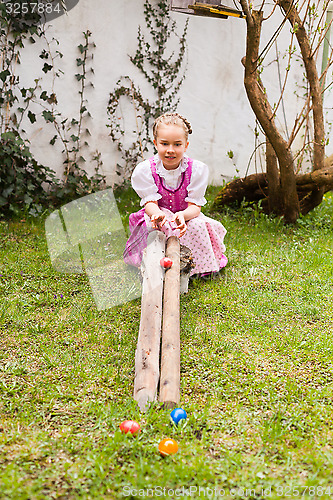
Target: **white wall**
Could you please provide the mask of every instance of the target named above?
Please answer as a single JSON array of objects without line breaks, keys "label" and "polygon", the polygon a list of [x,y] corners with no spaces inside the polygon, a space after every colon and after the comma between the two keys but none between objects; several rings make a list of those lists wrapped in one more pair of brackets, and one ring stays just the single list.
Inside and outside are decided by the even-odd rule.
[{"label": "white wall", "polygon": [[[236,166],[240,175],[244,175],[254,146],[254,133],[255,119],[248,103],[243,84],[243,70],[241,59],[245,53],[246,26],[245,20],[234,18],[223,20],[190,16],[188,36],[188,64],[186,78],[181,89],[179,112],[185,115],[192,124],[193,133],[190,137],[190,155],[207,163],[211,170],[211,182],[216,183],[236,175]],[[143,0],[100,0],[96,3],[89,0],[80,0],[78,4],[69,14],[53,21],[47,32],[47,37],[50,42],[54,36],[60,43],[59,47],[51,41],[51,47],[62,52],[64,57],[56,62],[65,74],[55,81],[55,91],[58,97],[58,108],[65,117],[77,116],[79,107],[78,84],[74,76],[77,71],[75,61],[78,56],[77,45],[83,41],[82,32],[88,30],[92,33],[91,39],[96,45],[93,62],[94,75],[90,75],[95,87],[87,90],[88,107],[93,117],[85,122],[92,135],[88,140],[90,149],[83,153],[87,160],[85,167],[88,172],[92,172],[94,167],[91,157],[96,150],[102,152],[103,172],[111,183],[115,178],[114,172],[119,155],[108,134],[106,109],[110,92],[120,76],[129,74],[144,92],[150,92],[139,72],[130,61],[128,55],[134,55],[137,45],[137,30],[139,23],[144,29]],[[40,117],[37,127],[26,125],[33,152],[38,160],[54,169],[60,176],[63,160],[61,143],[53,147],[48,143],[55,133],[53,127],[46,125]],[[41,46],[39,42],[29,46],[18,70],[22,83],[29,85],[36,78],[44,74],[40,69],[44,63],[38,56]],[[301,80],[300,71],[291,76],[284,104],[288,120],[291,125],[297,107],[302,103],[294,94],[296,83]],[[272,102],[276,100],[279,93],[279,85],[276,63],[272,63],[262,75]],[[263,47],[275,28],[276,23],[271,21],[264,24]],[[183,14],[173,13],[181,34],[186,18]],[[43,75],[43,88],[52,88],[52,74]],[[283,44],[290,34],[288,25],[277,49],[283,50]],[[333,104],[333,95],[328,93],[324,105],[330,110]],[[233,161],[227,155],[227,151],[233,151]],[[253,172],[256,167],[252,161],[249,172]],[[34,111],[41,112],[40,108],[36,105]],[[273,52],[268,61],[275,59]],[[279,119],[283,125],[283,115]]]}]

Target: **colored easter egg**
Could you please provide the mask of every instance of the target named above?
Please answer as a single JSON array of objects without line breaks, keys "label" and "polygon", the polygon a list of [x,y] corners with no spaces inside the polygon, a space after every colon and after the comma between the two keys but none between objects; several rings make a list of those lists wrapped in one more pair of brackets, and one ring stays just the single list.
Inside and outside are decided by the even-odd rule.
[{"label": "colored easter egg", "polygon": [[160,265],[166,269],[172,268],[171,267],[173,263],[174,262],[170,259],[165,257],[160,260]]},{"label": "colored easter egg", "polygon": [[174,454],[178,451],[178,445],[176,441],[170,438],[165,438],[160,442],[158,447],[160,454],[164,457],[169,455]]},{"label": "colored easter egg", "polygon": [[139,424],[135,421],[129,420],[124,420],[119,426],[121,432],[126,434],[129,433],[133,435],[135,435],[139,433],[141,429]]},{"label": "colored easter egg", "polygon": [[170,415],[174,423],[177,424],[182,420],[186,420],[187,416],[187,415],[186,411],[182,408],[175,408],[171,413]]}]

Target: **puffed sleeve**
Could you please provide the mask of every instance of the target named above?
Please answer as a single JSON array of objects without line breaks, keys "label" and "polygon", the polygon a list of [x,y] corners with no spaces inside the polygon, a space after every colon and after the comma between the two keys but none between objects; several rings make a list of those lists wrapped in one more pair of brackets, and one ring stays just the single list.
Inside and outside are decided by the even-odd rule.
[{"label": "puffed sleeve", "polygon": [[205,205],[207,201],[205,197],[204,197],[206,190],[208,184],[209,172],[208,166],[201,162],[196,160],[193,160],[191,180],[189,184],[187,189],[188,195],[185,199],[185,201],[201,206]]},{"label": "puffed sleeve", "polygon": [[138,164],[135,168],[132,174],[131,181],[133,188],[141,199],[140,204],[142,207],[149,201],[156,201],[161,198],[151,172],[149,159]]}]

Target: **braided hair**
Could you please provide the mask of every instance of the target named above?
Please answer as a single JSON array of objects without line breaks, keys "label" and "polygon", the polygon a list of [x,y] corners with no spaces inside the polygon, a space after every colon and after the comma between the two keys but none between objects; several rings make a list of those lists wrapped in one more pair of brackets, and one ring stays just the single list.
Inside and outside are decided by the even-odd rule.
[{"label": "braided hair", "polygon": [[174,112],[167,112],[156,118],[153,127],[153,134],[155,141],[157,137],[158,127],[161,124],[171,125],[170,124],[179,126],[184,129],[186,141],[188,140],[188,134],[192,134],[192,130],[191,125],[188,120],[178,113]]}]

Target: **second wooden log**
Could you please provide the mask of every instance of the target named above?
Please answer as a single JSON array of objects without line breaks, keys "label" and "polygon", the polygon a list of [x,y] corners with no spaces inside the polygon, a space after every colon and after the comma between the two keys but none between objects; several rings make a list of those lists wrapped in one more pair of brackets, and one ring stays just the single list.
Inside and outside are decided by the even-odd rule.
[{"label": "second wooden log", "polygon": [[173,262],[172,267],[166,271],[164,283],[163,311],[162,332],[161,360],[160,383],[160,394],[159,399],[166,407],[170,408],[174,407],[179,403],[180,397],[180,247],[179,238],[172,236],[168,238],[166,245],[166,257],[170,258]]}]

